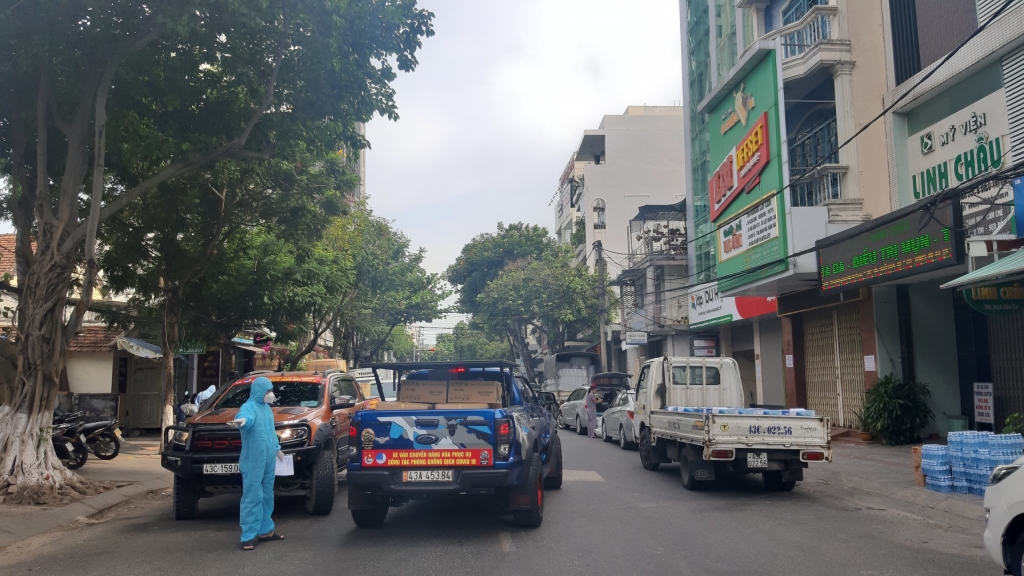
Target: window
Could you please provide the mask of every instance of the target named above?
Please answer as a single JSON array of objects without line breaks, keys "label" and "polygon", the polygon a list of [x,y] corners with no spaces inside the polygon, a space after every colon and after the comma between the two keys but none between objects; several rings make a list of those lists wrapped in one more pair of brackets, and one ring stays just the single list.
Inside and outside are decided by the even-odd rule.
[{"label": "window", "polygon": [[535,394],[533,390],[529,385],[526,380],[520,377],[516,377],[516,380],[519,386],[521,394],[523,398],[525,403],[536,403],[537,401]]},{"label": "window", "polygon": [[332,397],[346,396],[350,396],[357,400],[359,399],[359,394],[354,382],[350,380],[342,378],[337,378],[331,382],[331,393]]},{"label": "window", "polygon": [[641,371],[638,377],[637,390],[637,395],[642,398],[645,391],[647,387],[647,381],[649,374],[649,366],[644,366]]},{"label": "window", "polygon": [[[315,383],[284,381],[273,382],[273,390],[276,400],[272,406],[277,407],[317,407],[321,405],[324,391],[323,386]],[[217,402],[216,408],[238,408],[249,399],[250,384],[233,385]]]},{"label": "window", "polygon": [[701,386],[705,385],[710,386],[715,386],[720,384],[721,379],[718,367],[709,367],[691,366],[689,371],[690,375],[689,384]]},{"label": "window", "polygon": [[586,391],[582,389],[578,389],[572,393],[567,401],[577,401],[581,399],[585,395]]},{"label": "window", "polygon": [[606,228],[606,205],[603,199],[597,198],[593,203],[593,216],[594,220],[593,222],[595,230],[602,230]]},{"label": "window", "polygon": [[673,366],[672,371],[672,381],[673,385],[687,385],[687,370],[686,366]]},{"label": "window", "polygon": [[702,367],[698,366],[692,366],[689,370],[689,385],[703,385],[703,371]]}]

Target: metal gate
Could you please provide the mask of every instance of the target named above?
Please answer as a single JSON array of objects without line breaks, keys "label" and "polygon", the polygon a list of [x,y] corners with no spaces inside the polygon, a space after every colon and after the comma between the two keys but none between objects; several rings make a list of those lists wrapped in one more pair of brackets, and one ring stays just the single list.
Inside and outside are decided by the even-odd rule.
[{"label": "metal gate", "polygon": [[1007,416],[1016,412],[1024,413],[1024,312],[1007,316],[988,316],[989,343],[993,384],[993,393],[995,425],[996,430],[1001,430]]},{"label": "metal gate", "polygon": [[852,303],[805,312],[802,316],[803,326],[806,392],[808,408],[816,411],[821,415],[830,417],[834,425],[842,427],[855,427],[857,423],[857,414],[863,406],[864,394],[864,373],[858,304]]}]

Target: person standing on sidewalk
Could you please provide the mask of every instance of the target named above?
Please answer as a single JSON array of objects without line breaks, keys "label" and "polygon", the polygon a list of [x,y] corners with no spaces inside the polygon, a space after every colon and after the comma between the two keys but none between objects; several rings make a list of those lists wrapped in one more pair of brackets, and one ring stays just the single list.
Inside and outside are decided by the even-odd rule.
[{"label": "person standing on sidewalk", "polygon": [[276,461],[284,459],[275,430],[273,410],[269,406],[276,401],[271,381],[265,377],[259,377],[251,383],[249,399],[240,407],[235,419],[230,424],[240,430],[242,443],[239,464],[243,482],[243,491],[240,506],[241,544],[242,550],[253,550],[257,541],[280,540],[284,537],[276,533],[274,523],[271,518],[274,506],[274,492]]},{"label": "person standing on sidewalk", "polygon": [[585,397],[585,408],[588,424],[588,436],[592,438],[596,437],[597,406],[601,401],[596,388],[596,383],[592,383],[588,392]]}]

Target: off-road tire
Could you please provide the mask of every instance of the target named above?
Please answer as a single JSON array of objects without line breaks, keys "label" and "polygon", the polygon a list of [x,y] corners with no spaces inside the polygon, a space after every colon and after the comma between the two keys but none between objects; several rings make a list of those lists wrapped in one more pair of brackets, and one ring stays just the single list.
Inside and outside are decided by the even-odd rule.
[{"label": "off-road tire", "polygon": [[513,510],[514,524],[519,527],[530,528],[536,528],[540,526],[543,520],[543,511],[544,497],[543,493],[544,483],[542,478],[543,472],[539,455],[533,453],[528,469],[528,476],[522,487],[517,491],[521,494],[528,494],[531,498],[531,509]]},{"label": "off-road tire", "polygon": [[379,528],[383,526],[390,508],[390,502],[386,499],[381,499],[371,509],[361,509],[351,510],[352,518],[355,524],[361,528]]},{"label": "off-road tire", "polygon": [[199,492],[196,487],[187,481],[175,475],[173,481],[173,488],[172,503],[174,514],[175,521],[190,520],[195,519],[198,513]]},{"label": "off-road tire", "polygon": [[646,427],[641,433],[639,445],[639,453],[642,466],[647,470],[652,471],[656,471],[660,466],[660,462],[655,453],[655,447],[651,444],[650,431]]},{"label": "off-road tire", "polygon": [[563,466],[562,451],[560,439],[557,434],[554,434],[549,442],[549,454],[550,470],[548,475],[544,480],[544,489],[549,490],[553,490],[560,489],[563,479]]},{"label": "off-road tire", "polygon": [[100,435],[97,445],[101,442],[105,442],[113,446],[112,452],[104,452],[95,448],[92,451],[96,457],[102,460],[112,460],[119,454],[120,448],[120,442],[117,436],[111,432],[105,432]]},{"label": "off-road tire", "polygon": [[680,452],[679,458],[680,474],[683,487],[687,490],[693,491],[706,489],[711,482],[695,480],[689,465],[689,458],[684,447]]},{"label": "off-road tire", "polygon": [[337,458],[333,449],[326,445],[317,457],[311,472],[310,488],[305,498],[305,509],[309,515],[326,515],[330,513],[333,507],[337,488]]},{"label": "off-road tire", "polygon": [[627,450],[631,447],[631,443],[627,441],[625,435],[623,426],[620,426],[619,433],[619,446],[621,450]]},{"label": "off-road tire", "polygon": [[797,481],[783,481],[781,472],[775,471],[771,472],[763,472],[762,475],[765,488],[768,491],[792,491],[795,487]]},{"label": "off-road tire", "polygon": [[575,421],[576,424],[575,429],[577,435],[583,435],[586,433],[586,429],[582,425],[580,417],[577,414]]}]

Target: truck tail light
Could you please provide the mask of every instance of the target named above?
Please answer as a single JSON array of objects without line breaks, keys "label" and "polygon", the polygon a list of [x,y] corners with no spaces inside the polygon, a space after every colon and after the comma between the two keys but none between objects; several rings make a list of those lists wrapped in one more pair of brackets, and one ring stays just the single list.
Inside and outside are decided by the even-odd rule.
[{"label": "truck tail light", "polygon": [[718,449],[711,451],[711,458],[714,459],[730,460],[734,458],[734,450]]},{"label": "truck tail light", "polygon": [[496,452],[495,459],[506,461],[510,458],[511,452],[513,433],[511,420],[507,419],[495,419],[495,448]]},{"label": "truck tail light", "polygon": [[633,410],[627,410],[627,415],[630,420],[633,420],[635,415]]},{"label": "truck tail light", "polygon": [[801,453],[801,460],[806,461],[825,461],[825,453],[820,451],[805,451]]},{"label": "truck tail light", "polygon": [[358,448],[359,442],[359,433],[358,426],[354,423],[350,423],[348,434],[349,440],[349,446]]}]

